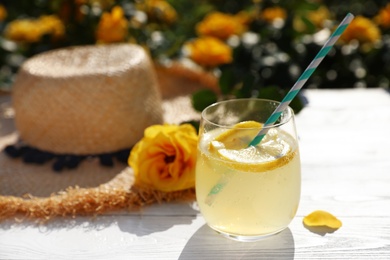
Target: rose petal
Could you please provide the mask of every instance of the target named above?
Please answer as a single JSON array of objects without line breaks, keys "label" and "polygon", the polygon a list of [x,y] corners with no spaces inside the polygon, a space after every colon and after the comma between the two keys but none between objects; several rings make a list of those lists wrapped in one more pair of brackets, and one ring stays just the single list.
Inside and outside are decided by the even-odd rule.
[{"label": "rose petal", "polygon": [[321,226],[326,226],[331,228],[336,229],[340,228],[342,226],[342,222],[333,215],[328,212],[321,210],[317,210],[304,217],[303,221],[305,225],[310,227]]}]

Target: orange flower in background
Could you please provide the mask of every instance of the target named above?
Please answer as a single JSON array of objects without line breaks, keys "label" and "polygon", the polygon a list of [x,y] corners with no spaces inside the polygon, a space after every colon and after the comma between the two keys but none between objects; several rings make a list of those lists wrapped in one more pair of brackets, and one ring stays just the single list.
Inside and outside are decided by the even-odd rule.
[{"label": "orange flower in background", "polygon": [[340,37],[341,41],[348,43],[355,40],[362,44],[367,44],[371,45],[377,42],[381,39],[381,33],[378,27],[369,19],[362,16],[356,16],[355,18]]},{"label": "orange flower in background", "polygon": [[386,6],[379,11],[378,15],[374,17],[374,20],[378,25],[383,27],[384,28],[390,28],[390,4],[387,4]]},{"label": "orange flower in background", "polygon": [[182,190],[194,187],[195,183],[195,169],[197,149],[197,143],[198,137],[195,128],[189,124],[181,125],[157,125],[151,126],[145,129],[144,136],[134,147],[131,152],[128,162],[133,169],[136,181],[134,182],[141,186],[147,186],[161,191],[168,192]]},{"label": "orange flower in background", "polygon": [[153,19],[171,24],[177,21],[177,13],[175,9],[167,2],[163,0],[147,0],[147,2],[146,0],[141,8],[142,9],[147,13],[147,15]]},{"label": "orange flower in background", "polygon": [[108,43],[119,42],[124,41],[128,33],[128,22],[124,15],[123,9],[119,6],[115,6],[110,12],[104,12],[101,17],[98,26],[96,33],[96,37],[98,42]]},{"label": "orange flower in background", "polygon": [[212,12],[205,17],[202,21],[197,24],[196,29],[197,33],[202,36],[210,36],[218,38],[222,40],[226,40],[228,38],[233,35],[240,35],[246,30],[246,26],[243,24],[240,16],[235,16],[218,12]]},{"label": "orange flower in background", "polygon": [[232,62],[232,49],[226,44],[220,40],[216,38],[212,37],[201,37],[189,42],[185,44],[184,49],[189,52],[189,56],[193,61],[202,66],[209,67],[214,67],[222,64],[226,64]]},{"label": "orange flower in background", "polygon": [[267,8],[262,11],[260,16],[261,18],[262,19],[269,23],[273,23],[276,20],[282,20],[284,21],[287,17],[287,13],[285,9],[275,6],[277,7],[271,7]]},{"label": "orange flower in background", "polygon": [[62,38],[65,34],[65,27],[62,22],[57,16],[53,15],[48,15],[46,16],[42,16],[37,19],[18,19],[10,22],[5,30],[5,36],[10,39],[16,41],[32,43],[40,41],[44,35],[50,35],[53,39],[57,39]]},{"label": "orange flower in background", "polygon": [[0,22],[5,20],[7,16],[7,12],[4,6],[0,4]]}]

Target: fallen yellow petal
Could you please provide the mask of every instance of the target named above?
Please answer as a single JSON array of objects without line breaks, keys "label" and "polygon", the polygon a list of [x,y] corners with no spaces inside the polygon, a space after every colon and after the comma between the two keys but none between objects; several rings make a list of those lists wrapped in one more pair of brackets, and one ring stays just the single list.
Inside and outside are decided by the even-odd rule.
[{"label": "fallen yellow petal", "polygon": [[328,212],[321,210],[317,210],[304,217],[303,221],[306,226],[311,226],[309,227],[318,226],[326,226],[331,228],[336,229],[340,228],[342,226],[342,222],[334,216]]}]

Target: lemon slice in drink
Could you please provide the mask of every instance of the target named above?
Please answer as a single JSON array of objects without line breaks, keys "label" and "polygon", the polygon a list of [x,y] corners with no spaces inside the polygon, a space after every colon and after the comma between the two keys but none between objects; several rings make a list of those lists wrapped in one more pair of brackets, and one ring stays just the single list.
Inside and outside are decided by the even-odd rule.
[{"label": "lemon slice in drink", "polygon": [[281,134],[281,131],[274,129],[269,130],[262,143],[257,146],[247,146],[256,135],[263,125],[254,121],[247,121],[236,124],[233,128],[226,131],[219,135],[210,143],[209,148],[210,153],[224,161],[233,168],[243,171],[265,171],[280,167],[288,163],[293,158],[295,154],[292,150],[291,146],[293,139],[286,133]]},{"label": "lemon slice in drink", "polygon": [[235,149],[233,150],[241,149],[247,147],[250,142],[253,138],[258,133],[262,126],[262,124],[258,122],[254,121],[245,121],[236,124],[230,129],[217,136],[214,140],[224,144],[225,148],[230,149]]}]

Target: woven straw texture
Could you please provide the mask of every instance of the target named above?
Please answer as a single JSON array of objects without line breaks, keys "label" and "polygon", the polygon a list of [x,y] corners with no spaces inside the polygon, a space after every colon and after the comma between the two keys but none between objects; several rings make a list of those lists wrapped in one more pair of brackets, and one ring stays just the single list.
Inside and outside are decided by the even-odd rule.
[{"label": "woven straw texture", "polygon": [[137,45],[125,44],[111,45],[76,47],[52,51],[35,56],[24,63],[19,72],[13,88],[13,106],[15,110],[15,123],[21,138],[24,142],[41,150],[64,154],[86,155],[112,152],[132,147],[143,135],[143,129],[150,125],[162,123],[162,103],[153,66],[145,51]]}]

